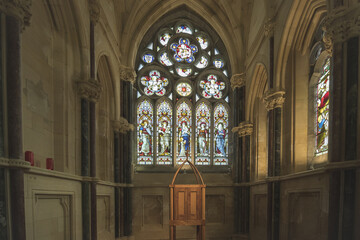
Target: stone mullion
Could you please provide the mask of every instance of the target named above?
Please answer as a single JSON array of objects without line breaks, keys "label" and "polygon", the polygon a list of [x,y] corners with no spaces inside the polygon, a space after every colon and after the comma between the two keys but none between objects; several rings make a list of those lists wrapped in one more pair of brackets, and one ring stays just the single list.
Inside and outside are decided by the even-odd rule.
[{"label": "stone mullion", "polygon": [[4,79],[4,65],[5,61],[3,61],[4,52],[3,35],[3,18],[1,13],[0,16],[0,157],[5,157],[5,123],[4,119],[6,115],[5,114],[5,99],[6,95],[4,89],[5,85],[4,84],[5,80]]}]

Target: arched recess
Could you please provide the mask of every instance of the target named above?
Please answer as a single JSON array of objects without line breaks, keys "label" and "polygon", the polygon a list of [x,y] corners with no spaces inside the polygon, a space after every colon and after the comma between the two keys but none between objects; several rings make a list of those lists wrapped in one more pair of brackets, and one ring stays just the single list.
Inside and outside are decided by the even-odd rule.
[{"label": "arched recess", "polygon": [[[228,13],[220,10],[217,5],[213,3],[208,5],[207,6],[206,1],[179,1],[171,0],[169,1],[152,1],[152,4],[139,4],[133,7],[135,9],[132,14],[128,19],[128,23],[124,29],[124,34],[122,40],[121,51],[126,58],[123,58],[124,64],[134,67],[136,60],[137,50],[149,27],[153,25],[166,15],[173,15],[186,16],[193,15],[200,16],[207,21],[210,26],[214,29],[221,38],[227,49],[232,49],[229,52],[229,58],[231,65],[235,67],[231,72],[239,72],[241,69],[237,69],[243,61],[242,56],[245,56],[244,46],[240,28],[231,28],[237,23],[234,19],[234,14]],[[128,34],[133,32],[133,35]]]},{"label": "arched recess", "polygon": [[248,119],[252,122],[254,127],[253,132],[252,145],[252,154],[251,175],[253,180],[257,180],[264,179],[267,175],[268,171],[267,160],[267,111],[264,104],[263,99],[264,94],[268,88],[268,75],[266,70],[264,64],[258,63],[255,67],[251,83],[250,90],[249,102],[246,108],[247,112]]},{"label": "arched recess", "polygon": [[103,55],[100,58],[98,62],[97,78],[100,83],[102,87],[102,92],[99,101],[96,106],[96,149],[97,175],[100,179],[105,180],[111,181],[113,178],[114,167],[113,164],[113,138],[112,136],[113,132],[111,124],[111,120],[115,119],[115,102],[113,82],[110,67],[109,61],[107,57]]}]

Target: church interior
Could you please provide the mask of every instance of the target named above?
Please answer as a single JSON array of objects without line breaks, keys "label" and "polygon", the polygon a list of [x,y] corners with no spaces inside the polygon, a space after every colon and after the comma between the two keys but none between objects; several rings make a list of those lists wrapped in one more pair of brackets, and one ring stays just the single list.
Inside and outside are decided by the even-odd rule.
[{"label": "church interior", "polygon": [[[360,0],[74,0],[0,0],[0,240],[156,240],[175,239],[169,234],[175,232],[176,239],[244,240],[360,240]],[[175,184],[192,185],[198,181],[196,170],[203,181],[201,196],[186,191],[178,194],[173,203],[173,176],[184,161],[188,161],[178,173]],[[190,215],[199,213],[205,226],[201,237],[196,233],[199,228],[194,225],[177,226],[173,232],[173,216],[184,216],[183,222],[190,221]],[[181,200],[201,197],[204,208],[200,213],[190,205],[181,205]]]}]

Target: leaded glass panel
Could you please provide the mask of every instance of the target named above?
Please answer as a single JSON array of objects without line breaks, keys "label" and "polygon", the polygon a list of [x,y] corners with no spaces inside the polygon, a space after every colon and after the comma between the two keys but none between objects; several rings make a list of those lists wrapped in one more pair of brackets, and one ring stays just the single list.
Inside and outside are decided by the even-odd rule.
[{"label": "leaded glass panel", "polygon": [[188,152],[190,157],[191,157],[191,144],[190,144],[192,129],[192,125],[191,123],[192,119],[191,108],[190,104],[185,101],[182,101],[177,107],[176,111],[177,135],[177,158],[176,160],[178,164],[183,162],[186,158],[186,152]]},{"label": "leaded glass panel", "polygon": [[137,144],[138,152],[137,163],[141,165],[146,165],[153,164],[152,139],[153,141],[153,106],[148,99],[143,99],[139,104],[137,108]]},{"label": "leaded glass panel", "polygon": [[162,100],[157,107],[157,143],[158,147],[157,150],[157,164],[162,165],[172,165],[172,105],[167,100]]},{"label": "leaded glass panel", "polygon": [[196,138],[195,151],[196,153],[195,164],[200,165],[210,165],[210,131],[211,127],[210,120],[210,107],[204,102],[202,102],[197,106],[196,111]]},{"label": "leaded glass panel", "polygon": [[214,114],[214,140],[215,138],[214,145],[214,165],[227,165],[228,163],[228,128],[229,126],[228,111],[224,104],[220,103],[215,107]]}]

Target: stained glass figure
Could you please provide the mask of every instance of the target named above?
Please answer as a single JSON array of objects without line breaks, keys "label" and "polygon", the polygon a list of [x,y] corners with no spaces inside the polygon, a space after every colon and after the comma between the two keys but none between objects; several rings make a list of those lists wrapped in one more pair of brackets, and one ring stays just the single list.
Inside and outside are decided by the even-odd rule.
[{"label": "stained glass figure", "polygon": [[170,46],[171,49],[175,52],[174,57],[174,59],[178,62],[183,62],[190,63],[194,62],[195,59],[194,54],[198,52],[198,49],[196,45],[192,44],[190,44],[190,42],[188,39],[184,38],[180,38],[179,41],[179,43],[172,43]]},{"label": "stained glass figure", "polygon": [[218,99],[222,98],[223,95],[222,90],[226,89],[225,88],[225,83],[221,81],[218,80],[217,76],[213,74],[209,74],[206,80],[201,80],[200,83],[200,88],[203,89],[202,92],[203,97],[207,98],[211,98],[212,97],[216,99]]},{"label": "stained glass figure", "polygon": [[210,120],[210,109],[206,103],[202,102],[197,106],[196,111],[196,138],[195,151],[196,153],[195,164],[200,165],[210,165],[210,133],[209,129],[211,129]]},{"label": "stained glass figure", "polygon": [[215,107],[214,114],[214,125],[215,129],[214,134],[215,132],[214,141],[214,150],[215,148],[214,157],[214,165],[227,165],[228,163],[228,112],[224,104],[220,103]]},{"label": "stained glass figure", "polygon": [[208,59],[204,56],[201,56],[200,60],[195,64],[196,67],[201,69],[207,67],[208,63]]},{"label": "stained glass figure", "polygon": [[153,55],[149,53],[145,53],[142,58],[142,60],[146,63],[152,63],[154,60],[155,59]]},{"label": "stained glass figure", "polygon": [[141,79],[141,83],[145,86],[147,86],[144,89],[144,93],[149,96],[153,95],[162,96],[166,93],[166,89],[165,88],[169,83],[168,79],[166,77],[162,77],[160,72],[156,70],[153,70],[149,72],[149,76],[142,76]]},{"label": "stained glass figure", "polygon": [[188,76],[192,73],[192,69],[190,68],[185,68],[177,67],[176,70],[179,76],[183,77],[187,77]]},{"label": "stained glass figure", "polygon": [[146,165],[153,164],[152,147],[152,142],[153,134],[152,136],[153,122],[153,107],[149,100],[145,99],[138,105],[137,110],[137,140],[138,152],[137,163],[142,165]]},{"label": "stained glass figure", "polygon": [[207,39],[202,36],[197,36],[196,38],[200,45],[201,49],[206,50],[209,45],[209,43]]},{"label": "stained glass figure", "polygon": [[318,155],[328,152],[328,136],[329,114],[329,100],[330,70],[330,57],[324,65],[322,74],[318,82],[317,89],[317,125],[316,132],[317,130],[316,139],[316,154]]},{"label": "stained glass figure", "polygon": [[160,59],[159,59],[162,64],[166,66],[172,66],[173,64],[169,58],[167,52],[164,52],[160,53]]},{"label": "stained glass figure", "polygon": [[157,153],[157,164],[162,165],[168,165],[172,164],[172,130],[171,132],[172,126],[172,108],[170,103],[163,99],[157,107],[157,146],[158,144]]},{"label": "stained glass figure", "polygon": [[217,68],[223,68],[224,66],[224,61],[220,58],[216,58],[215,60],[214,58],[213,65]]},{"label": "stained glass figure", "polygon": [[177,117],[176,124],[177,122],[177,162],[178,164],[183,162],[186,158],[186,152],[189,152],[189,158],[191,155],[191,147],[190,143],[191,135],[191,118],[192,120],[191,113],[191,107],[188,103],[184,102],[180,103],[182,104],[179,104],[176,111]]},{"label": "stained glass figure", "polygon": [[193,33],[191,29],[189,29],[191,28],[185,25],[181,25],[177,27],[176,32],[177,33],[184,33],[191,34]]},{"label": "stained glass figure", "polygon": [[192,88],[189,83],[183,82],[181,83],[179,83],[176,88],[177,93],[181,96],[186,97],[190,95],[192,91]]},{"label": "stained glass figure", "polygon": [[159,38],[159,41],[161,45],[166,46],[172,35],[166,32],[162,34],[161,34]]}]

